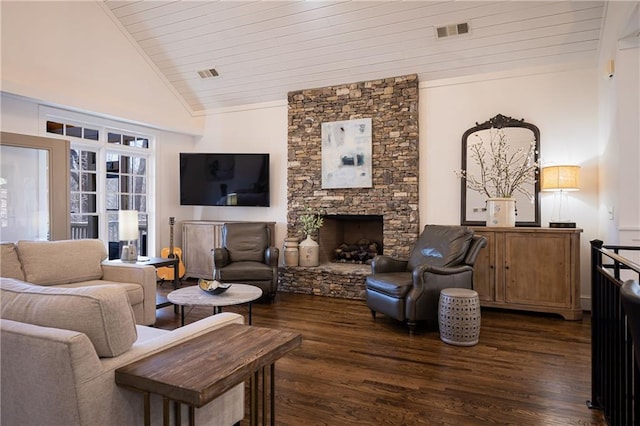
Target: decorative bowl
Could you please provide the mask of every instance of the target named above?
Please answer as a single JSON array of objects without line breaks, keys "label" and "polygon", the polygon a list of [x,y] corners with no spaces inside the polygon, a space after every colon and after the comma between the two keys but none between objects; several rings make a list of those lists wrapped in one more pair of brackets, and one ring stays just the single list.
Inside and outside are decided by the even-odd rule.
[{"label": "decorative bowl", "polygon": [[200,289],[210,294],[217,295],[223,293],[231,287],[231,283],[222,283],[216,280],[211,280],[199,279],[198,284]]}]

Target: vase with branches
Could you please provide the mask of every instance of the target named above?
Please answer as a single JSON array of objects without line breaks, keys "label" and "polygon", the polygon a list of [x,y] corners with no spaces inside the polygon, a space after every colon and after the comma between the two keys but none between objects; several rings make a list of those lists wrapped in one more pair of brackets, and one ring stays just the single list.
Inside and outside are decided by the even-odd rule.
[{"label": "vase with branches", "polygon": [[311,235],[316,233],[322,226],[324,221],[323,217],[320,211],[307,207],[304,211],[304,213],[300,215],[299,219],[301,226],[303,234],[307,237]]},{"label": "vase with branches", "polygon": [[467,188],[485,195],[489,198],[511,198],[515,192],[520,192],[532,201],[535,195],[530,191],[531,185],[535,184],[540,164],[537,158],[536,141],[532,139],[526,147],[512,148],[508,138],[503,129],[493,129],[489,132],[490,138],[488,145],[477,132],[472,136],[478,140],[472,142],[469,146],[470,157],[479,167],[479,175],[468,173],[464,170],[456,172],[458,176],[466,181]]}]

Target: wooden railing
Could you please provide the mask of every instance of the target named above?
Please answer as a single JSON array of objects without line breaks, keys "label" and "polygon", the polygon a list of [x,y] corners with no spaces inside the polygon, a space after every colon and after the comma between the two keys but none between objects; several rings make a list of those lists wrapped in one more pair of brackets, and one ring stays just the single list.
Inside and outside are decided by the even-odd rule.
[{"label": "wooden railing", "polygon": [[640,373],[634,358],[634,344],[627,326],[627,319],[620,302],[620,288],[627,279],[640,280],[640,265],[622,256],[620,252],[639,251],[640,247],[604,245],[600,240],[591,241],[592,327],[592,391],[591,400],[587,402],[589,407],[602,410],[609,425],[640,425]]}]

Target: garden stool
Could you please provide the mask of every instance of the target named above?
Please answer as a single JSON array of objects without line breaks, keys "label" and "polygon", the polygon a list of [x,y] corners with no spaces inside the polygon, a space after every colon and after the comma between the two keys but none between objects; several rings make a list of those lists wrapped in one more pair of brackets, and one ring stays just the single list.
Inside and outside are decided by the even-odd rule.
[{"label": "garden stool", "polygon": [[448,288],[442,290],[440,294],[438,314],[440,337],[443,342],[454,345],[463,346],[471,346],[477,344],[479,339],[481,320],[481,313],[478,293],[473,290],[458,288]]}]

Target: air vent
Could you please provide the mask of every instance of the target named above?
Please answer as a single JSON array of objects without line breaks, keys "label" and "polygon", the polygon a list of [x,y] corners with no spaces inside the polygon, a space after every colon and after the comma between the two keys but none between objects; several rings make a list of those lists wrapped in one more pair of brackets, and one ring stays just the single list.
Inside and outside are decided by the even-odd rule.
[{"label": "air vent", "polygon": [[209,69],[198,71],[199,76],[203,79],[215,77],[219,76],[218,72],[214,68],[210,68],[212,69]]},{"label": "air vent", "polygon": [[446,26],[436,27],[436,34],[438,39],[440,39],[452,36],[456,36],[470,33],[469,32],[469,22],[464,23],[447,25]]}]

